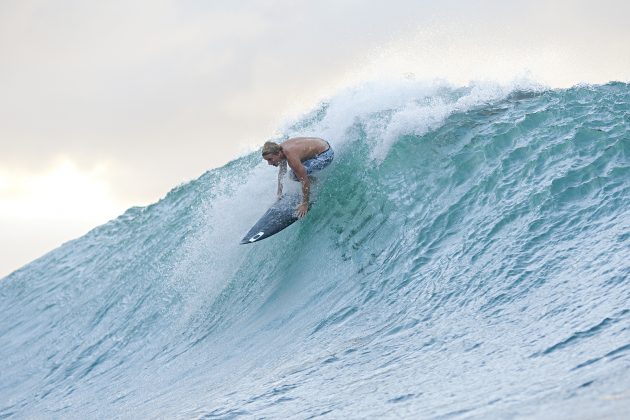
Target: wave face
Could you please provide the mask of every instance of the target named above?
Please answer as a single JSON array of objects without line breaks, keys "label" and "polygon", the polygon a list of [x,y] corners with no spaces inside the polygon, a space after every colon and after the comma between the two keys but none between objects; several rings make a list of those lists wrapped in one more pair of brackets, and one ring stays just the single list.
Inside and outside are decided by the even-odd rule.
[{"label": "wave face", "polygon": [[317,201],[306,218],[273,237],[253,245],[239,245],[240,238],[274,200],[276,173],[253,152],[178,188],[147,208],[135,208],[33,262],[0,281],[0,417],[121,418],[348,417],[537,417],[614,416],[630,409],[630,85],[619,83],[558,90],[482,85],[454,88],[443,84],[405,81],[365,85],[344,91],[283,130],[285,135],[318,135],[329,140],[337,152],[335,161],[317,181]]}]

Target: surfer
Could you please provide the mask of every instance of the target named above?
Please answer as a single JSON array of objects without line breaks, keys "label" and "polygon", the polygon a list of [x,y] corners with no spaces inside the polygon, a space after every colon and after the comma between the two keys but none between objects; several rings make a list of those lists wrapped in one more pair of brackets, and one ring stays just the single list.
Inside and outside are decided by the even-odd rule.
[{"label": "surfer", "polygon": [[262,150],[262,157],[271,165],[279,167],[278,178],[278,187],[277,192],[278,198],[281,196],[283,187],[282,180],[287,171],[287,163],[291,170],[290,177],[296,181],[300,181],[302,185],[302,201],[296,209],[296,213],[297,217],[302,218],[308,212],[309,206],[309,197],[311,181],[309,175],[313,172],[323,169],[331,163],[334,157],[334,153],[329,143],[323,139],[312,137],[296,137],[287,140],[280,144],[269,141],[264,144]]}]

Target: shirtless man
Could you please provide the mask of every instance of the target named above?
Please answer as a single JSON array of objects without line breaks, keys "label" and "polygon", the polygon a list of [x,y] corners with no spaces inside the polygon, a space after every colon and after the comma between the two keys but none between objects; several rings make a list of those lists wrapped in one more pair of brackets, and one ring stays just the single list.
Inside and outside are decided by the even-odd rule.
[{"label": "shirtless man", "polygon": [[287,164],[292,169],[291,176],[294,180],[301,182],[303,196],[301,204],[297,207],[296,212],[297,217],[301,218],[305,216],[309,208],[310,181],[309,176],[312,172],[322,169],[330,164],[334,158],[334,153],[328,142],[322,139],[313,137],[298,137],[289,139],[280,144],[272,142],[266,142],[262,149],[262,157],[267,161],[269,165],[280,167],[278,175],[278,187],[277,194],[279,198],[282,193],[282,180],[287,170]]}]

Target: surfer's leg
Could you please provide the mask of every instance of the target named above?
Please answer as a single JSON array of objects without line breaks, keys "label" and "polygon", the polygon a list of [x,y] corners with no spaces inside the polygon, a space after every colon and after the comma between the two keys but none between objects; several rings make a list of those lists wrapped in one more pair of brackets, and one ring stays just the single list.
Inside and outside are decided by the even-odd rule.
[{"label": "surfer's leg", "polygon": [[321,170],[328,166],[332,162],[334,157],[334,153],[331,147],[325,151],[321,153],[309,161],[309,166],[310,170],[309,173]]},{"label": "surfer's leg", "polygon": [[[298,181],[297,177],[293,171],[290,171],[289,175],[290,179],[297,182]],[[317,180],[317,179],[315,176],[311,175],[309,171],[307,171],[308,176],[311,182],[313,182]]]},{"label": "surfer's leg", "polygon": [[[309,175],[309,178],[311,178],[310,175],[313,171],[313,164],[315,160],[315,158],[311,159],[310,159],[303,162],[302,163],[306,171],[307,175]],[[298,181],[298,179],[293,170],[289,171],[289,175],[290,179],[294,181]]]}]

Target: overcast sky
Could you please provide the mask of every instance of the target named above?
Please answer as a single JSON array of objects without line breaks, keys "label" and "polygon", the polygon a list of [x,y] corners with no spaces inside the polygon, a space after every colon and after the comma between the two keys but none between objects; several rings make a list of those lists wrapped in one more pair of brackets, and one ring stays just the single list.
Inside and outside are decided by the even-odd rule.
[{"label": "overcast sky", "polygon": [[506,81],[526,74],[551,87],[566,87],[580,82],[603,83],[612,80],[630,81],[630,8],[625,1],[419,1],[370,1],[366,0],[292,1],[58,0],[54,1],[0,0],[0,274],[0,278],[49,250],[122,213],[129,206],[153,203],[173,187],[256,147],[273,135],[287,117],[307,111],[341,88],[364,80],[404,77],[412,72],[419,79],[443,78],[461,85],[475,79]]}]

